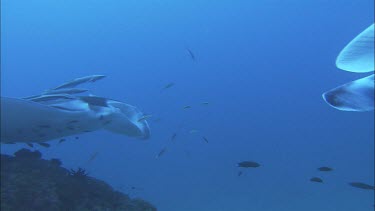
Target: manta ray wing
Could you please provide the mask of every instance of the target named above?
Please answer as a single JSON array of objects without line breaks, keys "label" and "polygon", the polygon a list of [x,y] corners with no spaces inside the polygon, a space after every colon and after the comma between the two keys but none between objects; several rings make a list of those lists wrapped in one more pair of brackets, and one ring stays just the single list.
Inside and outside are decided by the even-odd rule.
[{"label": "manta ray wing", "polygon": [[341,69],[352,72],[367,72],[374,71],[374,24],[366,29],[356,37],[342,50],[337,58],[336,62],[336,66]]},{"label": "manta ray wing", "polygon": [[30,101],[22,99],[3,97],[1,97],[1,143],[14,142],[42,142],[88,131],[96,130],[102,127],[96,112],[91,111],[87,109],[76,109],[76,111],[69,111],[51,106]]},{"label": "manta ray wing", "polygon": [[103,128],[113,132],[133,137],[146,139],[150,136],[150,132],[148,124],[146,120],[139,121],[144,115],[136,107],[120,102],[101,97],[91,96],[74,96],[73,94],[84,92],[88,90],[78,89],[74,89],[74,87],[83,83],[92,82],[106,77],[101,75],[93,75],[75,79],[43,94],[33,96],[20,99],[16,98],[1,97],[1,143],[22,142],[42,142],[64,137],[89,131],[94,131]]},{"label": "manta ray wing", "polygon": [[362,78],[348,83],[340,86],[329,91],[323,94],[324,100],[331,106],[339,110],[346,111],[369,111],[374,110],[374,73],[373,75]]}]

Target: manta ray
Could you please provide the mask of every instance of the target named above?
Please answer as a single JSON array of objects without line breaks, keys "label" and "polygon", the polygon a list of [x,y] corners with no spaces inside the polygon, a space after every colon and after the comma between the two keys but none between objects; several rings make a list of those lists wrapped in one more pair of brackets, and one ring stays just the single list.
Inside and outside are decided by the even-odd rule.
[{"label": "manta ray", "polygon": [[99,80],[106,76],[100,75],[93,75],[76,79],[46,91],[39,95],[21,98],[1,97],[1,143],[40,143],[69,136],[103,129],[128,136],[142,139],[146,139],[150,137],[150,130],[147,121],[144,119],[140,120],[144,114],[140,110],[133,106],[122,102],[102,97],[94,96],[80,96],[76,95],[89,90],[74,88],[82,84]]},{"label": "manta ray", "polygon": [[[346,111],[370,111],[374,110],[374,73],[372,75],[362,78],[353,81],[337,87],[327,92],[323,93],[323,99],[331,106],[339,110]],[[336,60],[336,66],[340,69],[351,72],[358,73],[374,72],[374,23],[352,40],[339,54]]]}]

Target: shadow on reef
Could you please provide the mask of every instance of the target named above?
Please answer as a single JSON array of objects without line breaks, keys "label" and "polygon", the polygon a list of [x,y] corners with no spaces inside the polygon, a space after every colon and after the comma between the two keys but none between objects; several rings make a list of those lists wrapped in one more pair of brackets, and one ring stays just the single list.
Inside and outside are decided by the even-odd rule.
[{"label": "shadow on reef", "polygon": [[61,210],[77,211],[94,210],[100,211],[104,210],[109,211],[115,210],[134,211],[153,211],[157,209],[147,202],[140,199],[131,199],[126,195],[120,192],[114,190],[106,183],[89,176],[84,169],[70,170],[61,167],[61,161],[57,159],[45,160],[41,158],[41,153],[37,151],[32,152],[26,149],[22,149],[13,154],[16,156],[1,155],[1,210],[33,211],[34,210],[42,211]]}]

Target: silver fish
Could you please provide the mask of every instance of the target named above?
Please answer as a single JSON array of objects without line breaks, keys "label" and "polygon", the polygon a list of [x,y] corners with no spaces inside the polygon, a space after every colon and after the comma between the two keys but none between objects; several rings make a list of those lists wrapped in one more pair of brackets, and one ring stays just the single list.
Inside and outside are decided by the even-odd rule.
[{"label": "silver fish", "polygon": [[186,48],[186,49],[189,54],[190,58],[194,61],[196,61],[196,58],[193,52],[188,48]]},{"label": "silver fish", "polygon": [[87,164],[90,163],[96,159],[99,154],[99,152],[94,152],[90,157],[87,162]]},{"label": "silver fish", "polygon": [[161,157],[167,150],[167,149],[165,146],[158,154],[156,157],[157,159]]},{"label": "silver fish", "polygon": [[175,85],[172,81],[171,83],[169,83],[162,88],[161,91],[161,92],[174,86]]},{"label": "silver fish", "polygon": [[174,141],[177,135],[177,133],[174,133],[171,137],[171,141]]},{"label": "silver fish", "polygon": [[208,143],[208,139],[206,137],[202,137],[205,142]]},{"label": "silver fish", "polygon": [[350,186],[362,189],[369,190],[375,190],[375,187],[374,186],[359,182],[352,182],[348,184],[350,185]]}]

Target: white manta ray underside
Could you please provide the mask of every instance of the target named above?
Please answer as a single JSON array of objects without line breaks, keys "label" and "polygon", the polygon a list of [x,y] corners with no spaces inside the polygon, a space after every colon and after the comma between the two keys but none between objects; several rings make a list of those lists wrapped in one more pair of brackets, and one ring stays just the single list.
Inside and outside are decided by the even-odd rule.
[{"label": "white manta ray underside", "polygon": [[[374,74],[371,75],[348,83],[347,83],[324,93],[323,98],[329,105],[339,110],[346,111],[370,111],[374,110]],[[374,72],[374,23],[351,41],[340,53],[336,61],[336,66],[341,69],[346,71],[359,73],[370,72]]]},{"label": "white manta ray underside", "polygon": [[149,138],[150,132],[148,124],[146,120],[139,121],[144,115],[136,107],[117,101],[101,97],[87,96],[78,96],[74,95],[88,90],[75,89],[74,87],[83,83],[92,82],[105,77],[98,75],[94,75],[76,79],[48,91],[40,95],[19,99],[17,98],[1,97],[1,143],[15,143],[19,142],[30,143],[38,143],[73,135],[103,129],[133,137],[145,139]]}]

